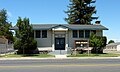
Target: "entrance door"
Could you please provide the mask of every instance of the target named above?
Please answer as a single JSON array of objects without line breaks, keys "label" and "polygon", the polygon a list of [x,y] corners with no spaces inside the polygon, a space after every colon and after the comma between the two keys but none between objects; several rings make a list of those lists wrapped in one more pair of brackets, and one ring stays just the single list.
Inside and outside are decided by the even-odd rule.
[{"label": "entrance door", "polygon": [[55,50],[65,50],[65,38],[55,38]]}]

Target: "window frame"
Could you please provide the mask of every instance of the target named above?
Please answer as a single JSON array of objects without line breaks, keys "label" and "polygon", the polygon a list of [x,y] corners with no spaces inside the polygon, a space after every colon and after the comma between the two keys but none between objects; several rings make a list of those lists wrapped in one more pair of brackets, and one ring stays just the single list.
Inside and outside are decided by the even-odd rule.
[{"label": "window frame", "polygon": [[41,30],[35,30],[35,38],[41,38]]},{"label": "window frame", "polygon": [[42,30],[42,38],[47,38],[47,30]]},{"label": "window frame", "polygon": [[[85,38],[90,38],[90,30],[85,30]],[[89,32],[88,32],[89,31]],[[89,33],[89,34],[88,34]]]},{"label": "window frame", "polygon": [[[79,38],[84,38],[84,30],[79,30]],[[81,31],[83,32],[80,32]],[[82,34],[81,35],[81,33],[82,33]]]},{"label": "window frame", "polygon": [[74,38],[78,38],[78,31],[77,30],[73,30],[72,33],[72,37]]}]

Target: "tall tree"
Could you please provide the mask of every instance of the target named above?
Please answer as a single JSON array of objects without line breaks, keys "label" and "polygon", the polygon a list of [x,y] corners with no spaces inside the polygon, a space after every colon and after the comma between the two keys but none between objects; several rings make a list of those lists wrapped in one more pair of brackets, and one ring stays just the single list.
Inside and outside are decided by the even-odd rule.
[{"label": "tall tree", "polygon": [[97,2],[94,0],[95,1],[91,0],[70,0],[71,3],[70,3],[68,7],[69,9],[66,11],[64,12],[67,13],[68,17],[64,19],[70,24],[91,24],[91,21],[95,19],[98,19],[98,17],[92,17],[92,15],[96,13],[95,6],[93,6],[93,3]]},{"label": "tall tree", "polygon": [[5,36],[8,40],[9,41],[13,41],[14,39],[13,40],[13,35],[11,31],[10,30],[11,25],[12,26],[11,22],[10,22],[6,19],[8,18],[7,15],[7,11],[5,9],[1,9],[3,10],[0,10],[0,36]]},{"label": "tall tree", "polygon": [[16,33],[18,40],[15,42],[14,47],[16,49],[18,49],[18,53],[21,54],[31,54],[35,53],[35,52],[37,49],[37,43],[34,39],[33,36],[33,32],[32,27],[29,22],[29,19],[28,18],[24,18],[23,21],[20,16],[19,18],[16,25],[18,28],[17,32],[16,30],[17,34]]}]

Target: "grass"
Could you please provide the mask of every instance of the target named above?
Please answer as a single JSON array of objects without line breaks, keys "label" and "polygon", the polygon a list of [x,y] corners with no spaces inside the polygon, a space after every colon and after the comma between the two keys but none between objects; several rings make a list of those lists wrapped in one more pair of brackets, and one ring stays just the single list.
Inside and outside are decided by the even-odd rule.
[{"label": "grass", "polygon": [[[15,54],[10,54],[6,55],[0,56],[0,58],[14,58],[27,57],[40,58],[45,58],[52,57],[56,57],[54,55],[44,54],[35,54],[29,55],[25,55],[19,54],[21,55],[17,54],[19,55]],[[88,56],[88,54],[76,54],[78,55],[70,55],[67,57],[117,57],[120,56],[120,54],[89,54],[90,55]]]},{"label": "grass", "polygon": [[54,55],[44,54],[38,54],[31,56],[34,57],[41,58],[50,57],[54,57]]},{"label": "grass", "polygon": [[16,54],[10,54],[1,56],[0,57],[5,58],[14,58],[27,57],[31,57],[42,58],[51,57],[55,57],[53,55],[45,54],[36,54],[28,55]]},{"label": "grass", "polygon": [[120,56],[120,54],[88,54],[90,55],[86,54],[78,54],[76,55],[70,55],[67,57],[116,57]]}]

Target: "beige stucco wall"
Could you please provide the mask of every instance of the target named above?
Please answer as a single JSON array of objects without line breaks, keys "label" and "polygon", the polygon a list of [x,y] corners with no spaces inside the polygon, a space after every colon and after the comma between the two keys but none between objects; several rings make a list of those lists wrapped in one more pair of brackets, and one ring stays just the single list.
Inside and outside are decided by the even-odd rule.
[{"label": "beige stucco wall", "polygon": [[[47,38],[35,38],[35,39],[37,42],[37,46],[40,47],[52,47],[52,32],[53,31],[49,30],[47,32]],[[35,35],[35,33],[33,34]],[[36,36],[34,36],[34,37],[35,37]]]}]

